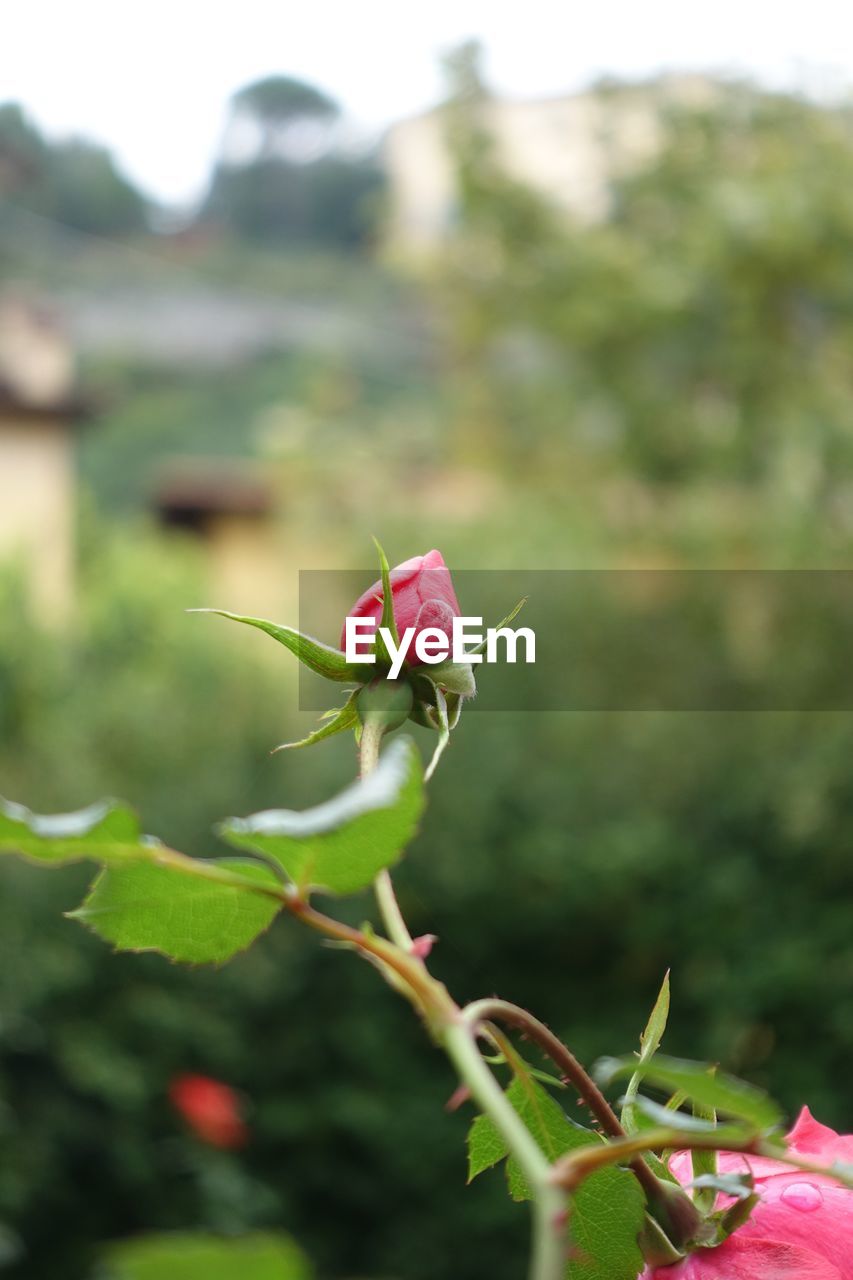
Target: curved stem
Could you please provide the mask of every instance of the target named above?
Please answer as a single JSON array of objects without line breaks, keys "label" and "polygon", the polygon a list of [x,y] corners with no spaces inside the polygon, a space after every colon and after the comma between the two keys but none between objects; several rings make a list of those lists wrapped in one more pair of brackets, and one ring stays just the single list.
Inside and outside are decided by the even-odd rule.
[{"label": "curved stem", "polygon": [[[606,1165],[617,1163],[628,1163],[627,1157],[643,1152],[662,1151],[676,1146],[680,1149],[701,1150],[724,1150],[756,1155],[769,1153],[761,1150],[761,1140],[754,1135],[744,1138],[729,1136],[724,1139],[714,1133],[693,1134],[674,1129],[658,1128],[612,1141],[604,1146],[585,1148],[570,1153],[553,1165],[552,1180],[571,1191],[589,1174]],[[784,1160],[774,1149],[774,1157]]]},{"label": "curved stem", "polygon": [[526,1010],[509,1002],[495,998],[488,998],[471,1003],[463,1009],[463,1018],[473,1026],[489,1020],[515,1027],[536,1044],[560,1070],[568,1084],[573,1085],[604,1132],[610,1137],[624,1137],[625,1132],[617,1116],[596,1084],[572,1053],[546,1025]]},{"label": "curved stem", "polygon": [[[484,1060],[476,1042],[476,1029],[467,1023],[445,989],[429,975],[423,962],[412,956],[413,941],[399,907],[388,870],[380,872],[374,883],[377,902],[390,942],[380,939],[368,939],[363,935],[347,938],[389,965],[412,991],[474,1100],[494,1124],[527,1179],[533,1196],[533,1240],[529,1280],[562,1280],[565,1268],[564,1236],[566,1216],[566,1196],[552,1178],[551,1164],[506,1096]],[[359,772],[364,778],[377,766],[385,724],[381,714],[367,714],[363,720],[359,746]],[[297,911],[309,923],[328,932],[330,924],[340,935],[340,927],[301,903]]]},{"label": "curved stem", "polygon": [[378,762],[381,743],[385,728],[383,721],[380,717],[369,716],[362,725],[358,748],[359,768],[359,776],[363,778],[369,774],[376,766]]},{"label": "curved stem", "polygon": [[489,1116],[525,1175],[533,1193],[533,1246],[529,1280],[561,1280],[565,1266],[563,1242],[565,1222],[565,1194],[554,1180],[552,1167],[530,1132],[505,1095],[477,1047],[475,1030],[463,1017],[444,986],[429,975],[422,963],[388,940],[372,936],[318,912],[302,899],[292,895],[281,894],[284,904],[291,914],[331,939],[350,945],[387,966],[409,991],[414,1001],[424,1014],[480,1109]]},{"label": "curved stem", "polygon": [[772,1159],[802,1171],[836,1178],[844,1186],[853,1186],[853,1181],[842,1169],[824,1166],[780,1149],[757,1134],[740,1135],[724,1129],[721,1133],[691,1133],[676,1129],[661,1127],[613,1141],[605,1146],[578,1149],[564,1157],[552,1167],[551,1180],[569,1190],[573,1190],[586,1176],[605,1165],[625,1162],[627,1156],[637,1152],[660,1151],[676,1147],[681,1150],[723,1150]]},{"label": "curved stem", "polygon": [[[559,1069],[567,1083],[573,1086],[604,1133],[610,1138],[621,1139],[627,1136],[616,1114],[594,1081],[573,1054],[546,1025],[526,1010],[509,1002],[495,998],[476,1001],[465,1007],[462,1017],[474,1028],[484,1022],[493,1021],[517,1028],[543,1051]],[[659,1181],[643,1159],[639,1156],[629,1164],[650,1202],[654,1203],[659,1194]]]},{"label": "curved stem", "polygon": [[[382,869],[374,882],[374,889],[381,917],[389,937],[397,946],[406,951],[412,951],[413,942],[398,903],[388,869]],[[359,774],[362,778],[368,775],[378,762],[381,742],[386,727],[380,717],[367,716],[363,724],[359,744]]]},{"label": "curved stem", "polygon": [[561,1280],[565,1269],[564,1233],[566,1216],[565,1198],[557,1183],[553,1180],[551,1165],[528,1129],[505,1095],[478,1049],[473,1029],[461,1018],[445,1027],[442,1038],[445,1049],[481,1110],[489,1116],[525,1175],[533,1195],[533,1242],[529,1280]]},{"label": "curved stem", "polygon": [[439,1027],[458,1016],[458,1007],[449,995],[445,986],[430,975],[421,961],[393,942],[369,932],[364,932],[317,911],[302,897],[284,892],[278,896],[289,913],[333,941],[352,947],[391,972],[401,982],[393,984],[410,997],[429,1022]]},{"label": "curved stem", "polygon": [[403,950],[411,952],[413,947],[413,940],[404,921],[388,870],[384,868],[378,875],[374,883],[374,890],[381,915],[389,936],[394,943]]}]

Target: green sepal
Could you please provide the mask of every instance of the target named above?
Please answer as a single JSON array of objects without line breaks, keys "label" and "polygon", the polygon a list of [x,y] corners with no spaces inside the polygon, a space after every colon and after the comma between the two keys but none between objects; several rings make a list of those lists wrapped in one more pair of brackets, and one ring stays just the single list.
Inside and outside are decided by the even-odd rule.
[{"label": "green sepal", "polygon": [[721,1243],[742,1226],[749,1218],[760,1200],[760,1196],[756,1193],[752,1193],[736,1202],[725,1211],[715,1223],[718,1230],[711,1246]]},{"label": "green sepal", "polygon": [[638,1238],[638,1245],[647,1264],[652,1267],[665,1266],[683,1259],[686,1255],[671,1242],[660,1224],[647,1212],[645,1216],[643,1227]]},{"label": "green sepal", "polygon": [[658,1054],[646,1062],[638,1062],[631,1057],[601,1059],[595,1066],[595,1075],[600,1084],[606,1085],[617,1079],[637,1073],[641,1078],[661,1088],[682,1090],[685,1096],[726,1115],[745,1121],[760,1131],[773,1130],[784,1120],[780,1109],[764,1091],[734,1077],[721,1073],[711,1076],[709,1072],[711,1064],[678,1059]]},{"label": "green sepal", "polygon": [[[290,627],[273,623],[267,620],[240,615],[221,609],[206,608],[187,610],[191,612],[213,614],[260,629],[286,647],[304,665],[316,673],[332,681],[363,683],[365,679],[365,663],[348,663],[344,653]],[[372,667],[368,674],[373,674]]]},{"label": "green sepal", "polygon": [[448,694],[446,701],[447,705],[448,723],[451,732],[456,728],[461,714],[462,706],[462,698],[457,694]]},{"label": "green sepal", "polygon": [[[655,1102],[638,1094],[632,1102],[639,1112],[653,1122],[655,1126],[669,1127],[680,1132],[710,1134],[717,1130],[716,1120],[709,1120]],[[702,1173],[711,1171],[703,1170]]]},{"label": "green sepal", "polygon": [[435,712],[430,714],[430,719],[434,715],[437,722],[439,736],[432,757],[424,775],[424,782],[428,782],[433,774],[440,758],[449,742],[450,732],[447,704],[444,694],[440,687],[436,686],[436,705]]},{"label": "green sepal", "polygon": [[294,742],[284,743],[274,748],[273,753],[309,746],[351,728],[355,728],[358,723],[358,713],[356,704],[357,690],[353,690],[344,705],[324,713],[322,718],[324,722],[304,738]]},{"label": "green sepal", "polygon": [[714,1197],[721,1194],[739,1201],[748,1199],[754,1190],[754,1179],[749,1172],[741,1173],[706,1175],[701,1175],[692,1179],[688,1188],[712,1191]]},{"label": "green sepal", "polygon": [[[523,597],[516,605],[511,612],[498,623],[495,630],[499,630],[509,624],[516,617],[527,601],[527,597]],[[480,654],[485,651],[487,644],[487,639],[483,639],[479,644],[467,651],[468,656]]]},{"label": "green sepal", "polygon": [[[691,1154],[693,1185],[696,1189],[693,1199],[702,1213],[710,1213],[713,1209],[715,1201],[715,1193],[713,1189],[713,1182],[717,1175],[718,1169],[717,1150],[694,1149]],[[713,1106],[708,1106],[694,1100],[692,1105],[694,1118],[715,1128],[717,1121],[717,1115]],[[716,1075],[716,1066],[708,1074]]]},{"label": "green sepal", "polygon": [[430,717],[431,707],[421,699],[416,697],[409,715],[409,720],[423,727],[434,730],[437,727]]},{"label": "green sepal", "polygon": [[392,637],[395,645],[400,645],[394,610],[392,588],[389,563],[384,550],[375,536],[373,540],[378,552],[382,590],[382,615],[376,629],[374,647],[377,663],[381,667],[391,667],[391,657],[379,628],[383,627],[387,629]]},{"label": "green sepal", "polygon": [[[747,1221],[761,1198],[754,1192],[754,1179],[750,1173],[743,1174],[705,1175],[693,1179],[689,1186],[694,1189],[697,1206],[701,1195],[711,1205],[702,1228],[697,1234],[695,1243],[702,1248],[714,1248],[721,1244]],[[719,1194],[732,1198],[736,1203],[716,1212],[711,1212]]]},{"label": "green sepal", "polygon": [[383,752],[375,769],[329,801],[307,811],[269,810],[243,818],[232,818],[219,825],[216,832],[228,843],[276,862],[301,892],[320,891],[335,894],[353,893],[370,886],[378,872],[396,863],[415,833],[424,805],[421,763],[412,740],[398,737]]},{"label": "green sepal", "polygon": [[441,664],[427,668],[423,673],[427,679],[446,693],[453,693],[464,698],[473,698],[476,694],[476,685],[471,662],[459,662],[447,661]]},{"label": "green sepal", "polygon": [[[648,1062],[658,1050],[666,1028],[670,1005],[670,991],[669,970],[664,976],[659,992],[645,1028],[640,1037],[640,1047],[639,1060],[641,1064]],[[622,1103],[621,1122],[627,1133],[635,1133],[637,1129],[633,1108],[634,1101],[638,1093],[641,1076],[636,1069],[631,1077]]]}]

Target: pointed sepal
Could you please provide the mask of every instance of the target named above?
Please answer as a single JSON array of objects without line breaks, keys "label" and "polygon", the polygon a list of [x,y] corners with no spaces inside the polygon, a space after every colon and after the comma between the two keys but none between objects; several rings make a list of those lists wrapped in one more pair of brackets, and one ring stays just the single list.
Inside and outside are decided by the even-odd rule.
[{"label": "pointed sepal", "polygon": [[301,740],[281,744],[273,749],[273,754],[281,751],[306,747],[326,739],[350,728],[355,729],[358,724],[358,712],[356,702],[358,691],[353,689],[344,705],[330,710],[323,714],[321,724]]},{"label": "pointed sepal", "polygon": [[365,668],[363,664],[348,663],[344,653],[293,628],[263,619],[240,615],[222,609],[205,608],[188,610],[189,612],[213,614],[260,629],[287,648],[306,667],[325,678],[339,682],[353,682],[360,683],[364,682]]}]

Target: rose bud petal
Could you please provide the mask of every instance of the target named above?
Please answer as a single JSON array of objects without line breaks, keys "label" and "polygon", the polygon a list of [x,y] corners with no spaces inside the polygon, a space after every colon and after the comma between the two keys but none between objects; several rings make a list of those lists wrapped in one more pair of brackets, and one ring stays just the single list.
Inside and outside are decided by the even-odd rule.
[{"label": "rose bud petal", "polygon": [[248,1142],[248,1130],[244,1122],[239,1095],[226,1084],[206,1076],[197,1074],[184,1074],[174,1078],[169,1087],[169,1100],[198,1138],[209,1145],[224,1149],[238,1149]]},{"label": "rose bud petal", "polygon": [[[405,661],[411,665],[420,665],[421,661],[415,653],[414,646],[420,632],[428,627],[437,627],[446,635],[450,645],[453,618],[461,614],[449,571],[440,552],[432,549],[424,555],[409,559],[391,570],[390,577],[394,618],[400,638],[409,627],[414,627],[415,631],[405,653]],[[372,619],[376,627],[381,621],[383,606],[383,592],[381,578],[364,592],[348,612],[348,617]],[[341,635],[341,649],[345,649],[346,633],[344,628]]]}]

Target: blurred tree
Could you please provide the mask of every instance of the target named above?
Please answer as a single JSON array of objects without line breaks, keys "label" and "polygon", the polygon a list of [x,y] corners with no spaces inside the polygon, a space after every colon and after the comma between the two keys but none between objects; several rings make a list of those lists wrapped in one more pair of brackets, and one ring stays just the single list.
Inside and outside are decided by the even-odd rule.
[{"label": "blurred tree", "polygon": [[257,127],[260,134],[259,157],[269,158],[273,156],[287,157],[299,145],[298,132],[301,128],[326,131],[340,116],[340,106],[327,94],[306,82],[286,76],[271,76],[251,83],[236,93],[232,100],[232,112],[237,119],[246,118]]},{"label": "blurred tree", "polygon": [[342,114],[339,104],[319,89],[290,77],[274,76],[250,84],[235,94],[220,158],[200,217],[232,230],[245,239],[270,243],[307,242],[351,249],[362,246],[369,237],[374,206],[382,186],[381,170],[373,153],[349,150],[337,143],[337,128]]},{"label": "blurred tree", "polygon": [[82,139],[48,142],[17,104],[0,105],[0,226],[2,222],[2,201],[7,200],[15,205],[83,232],[102,235],[124,234],[145,229],[148,206],[143,196],[120,172],[107,149]]}]

